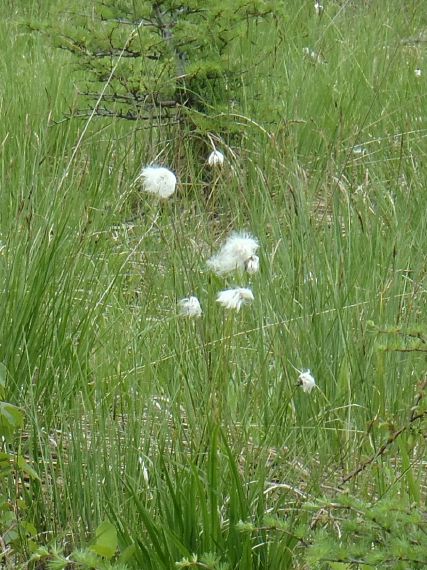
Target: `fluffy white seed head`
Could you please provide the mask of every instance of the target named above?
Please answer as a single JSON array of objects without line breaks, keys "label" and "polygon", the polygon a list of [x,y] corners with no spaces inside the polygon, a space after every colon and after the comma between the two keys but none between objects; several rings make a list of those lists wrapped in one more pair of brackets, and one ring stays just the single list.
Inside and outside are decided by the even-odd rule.
[{"label": "fluffy white seed head", "polygon": [[304,284],[312,283],[317,284],[318,281],[316,275],[312,272],[310,271],[305,275],[304,280]]},{"label": "fluffy white seed head", "polygon": [[368,152],[367,148],[362,145],[355,145],[352,150],[353,154],[357,155],[361,155],[364,156],[368,154]]},{"label": "fluffy white seed head", "polygon": [[305,57],[318,64],[323,64],[326,62],[325,61],[322,55],[313,50],[308,47],[304,47],[303,49],[303,53]]},{"label": "fluffy white seed head", "polygon": [[163,167],[151,166],[147,166],[142,169],[139,178],[141,178],[143,182],[143,190],[149,193],[156,195],[160,198],[165,199],[170,197],[175,192],[176,186],[176,176],[168,169]]},{"label": "fluffy white seed head", "polygon": [[301,386],[304,392],[310,393],[315,386],[316,386],[316,382],[309,369],[308,369],[300,373],[298,380],[298,385]]},{"label": "fluffy white seed head", "polygon": [[238,270],[245,271],[247,263],[255,254],[259,246],[258,240],[246,232],[235,232],[228,238],[217,254],[212,257],[207,261],[207,265],[218,275],[224,275],[233,271]]},{"label": "fluffy white seed head", "polygon": [[259,258],[258,256],[254,254],[245,262],[245,268],[247,272],[251,275],[257,273],[259,270]]},{"label": "fluffy white seed head", "polygon": [[190,296],[179,301],[178,305],[179,307],[180,315],[184,317],[194,318],[198,318],[202,316],[202,309],[198,298],[194,296]]},{"label": "fluffy white seed head", "polygon": [[138,460],[142,473],[145,485],[148,486],[149,484],[149,473],[147,468],[146,463],[143,457],[139,457]]},{"label": "fluffy white seed head", "polygon": [[251,303],[254,299],[253,293],[250,289],[246,288],[235,288],[222,291],[218,294],[217,298],[217,302],[222,305],[226,309],[239,311],[242,305]]},{"label": "fluffy white seed head", "polygon": [[224,156],[220,151],[216,150],[212,151],[214,152],[211,152],[208,158],[208,165],[211,167],[219,167],[223,166],[224,160]]},{"label": "fluffy white seed head", "polygon": [[315,2],[314,7],[316,14],[316,15],[320,16],[323,13],[324,9],[323,4],[322,6],[319,2]]}]

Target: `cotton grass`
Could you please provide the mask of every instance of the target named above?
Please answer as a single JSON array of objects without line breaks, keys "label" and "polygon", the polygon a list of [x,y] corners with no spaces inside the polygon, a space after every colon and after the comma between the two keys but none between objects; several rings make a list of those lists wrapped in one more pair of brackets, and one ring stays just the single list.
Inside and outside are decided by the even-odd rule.
[{"label": "cotton grass", "polygon": [[259,270],[259,257],[256,255],[252,255],[245,263],[245,268],[247,273],[251,275],[257,273]]},{"label": "cotton grass", "polygon": [[259,247],[259,243],[257,239],[251,235],[245,232],[234,232],[226,241],[217,254],[211,257],[207,262],[208,267],[218,275],[222,276],[237,270],[244,271],[248,271],[248,273],[254,273],[259,270],[259,259],[255,254]]},{"label": "cotton grass", "polygon": [[176,186],[176,177],[170,170],[164,167],[152,166],[148,166],[143,168],[138,178],[142,179],[143,186],[143,190],[148,193],[155,195],[162,199],[167,199],[175,192]]},{"label": "cotton grass", "polygon": [[241,307],[254,301],[254,296],[251,290],[247,288],[235,288],[222,291],[218,294],[217,298],[217,302],[222,305],[225,309],[232,310],[239,312]]},{"label": "cotton grass", "polygon": [[194,296],[192,296],[185,298],[181,299],[178,304],[180,316],[190,318],[200,318],[202,315],[202,309],[198,298]]},{"label": "cotton grass", "polygon": [[315,2],[314,7],[315,12],[317,16],[321,16],[322,15],[324,10],[324,6],[319,3],[320,2]]},{"label": "cotton grass", "polygon": [[217,150],[213,150],[215,151],[211,152],[208,158],[208,165],[211,167],[222,167],[224,163],[224,154]]},{"label": "cotton grass", "polygon": [[315,380],[311,373],[310,369],[308,369],[300,373],[298,380],[298,386],[301,386],[304,392],[309,393],[315,388],[316,384]]}]

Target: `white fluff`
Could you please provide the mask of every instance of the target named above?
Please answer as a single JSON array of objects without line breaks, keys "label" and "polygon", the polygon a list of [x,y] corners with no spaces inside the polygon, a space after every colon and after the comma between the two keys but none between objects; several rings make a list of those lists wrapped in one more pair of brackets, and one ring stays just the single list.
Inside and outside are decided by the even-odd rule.
[{"label": "white fluff", "polygon": [[358,155],[364,155],[368,154],[368,150],[362,145],[355,145],[352,150],[353,154]]},{"label": "white fluff", "polygon": [[321,64],[325,63],[325,61],[322,55],[316,52],[308,47],[304,47],[303,50],[303,54],[308,58],[314,62],[317,63]]},{"label": "white fluff", "polygon": [[255,299],[251,290],[247,288],[235,288],[222,291],[218,294],[217,298],[217,302],[221,304],[224,308],[239,311],[242,305],[250,303]]},{"label": "white fluff", "polygon": [[300,373],[298,380],[298,385],[301,386],[304,392],[310,393],[315,386],[316,386],[316,382],[309,369],[308,369]]},{"label": "white fluff", "polygon": [[323,11],[324,11],[324,7],[319,2],[315,2],[314,7],[317,16],[318,14],[318,16],[322,15]]},{"label": "white fluff", "polygon": [[[241,232],[235,232],[228,238],[217,254],[212,257],[207,261],[207,265],[218,275],[224,275],[233,271],[238,270],[244,271],[247,267],[247,263],[254,257],[259,245],[257,239],[247,233]],[[251,267],[256,267],[256,261]]]},{"label": "white fluff", "polygon": [[215,151],[211,152],[208,158],[208,165],[211,167],[220,167],[223,165],[224,161],[224,156],[220,151],[214,150]]},{"label": "white fluff", "polygon": [[142,169],[139,178],[141,178],[143,182],[143,189],[147,192],[156,195],[160,198],[167,199],[175,192],[176,186],[176,176],[168,169],[163,167],[151,166],[147,166]]},{"label": "white fluff", "polygon": [[198,318],[202,316],[202,309],[198,298],[194,296],[190,296],[179,301],[178,306],[179,304],[180,314],[182,316],[192,318]]},{"label": "white fluff", "polygon": [[259,257],[256,255],[252,255],[245,263],[245,268],[247,272],[251,275],[257,273],[259,270]]}]

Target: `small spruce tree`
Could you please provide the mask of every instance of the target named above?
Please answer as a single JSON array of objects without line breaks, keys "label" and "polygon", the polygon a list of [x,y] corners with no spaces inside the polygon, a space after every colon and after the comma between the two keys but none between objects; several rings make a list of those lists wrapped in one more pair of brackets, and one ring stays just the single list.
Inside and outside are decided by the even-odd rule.
[{"label": "small spruce tree", "polygon": [[130,120],[146,120],[159,119],[201,121],[204,126],[210,112],[226,114],[238,101],[237,90],[240,74],[250,68],[242,70],[242,62],[233,57],[232,49],[250,27],[266,20],[272,25],[277,24],[282,11],[282,3],[266,0],[223,0],[219,2],[208,0],[104,0],[91,5],[84,14],[78,13],[57,28],[47,30],[54,40],[56,46],[68,50],[78,57],[78,67],[81,71],[79,87],[88,104],[73,114],[83,116],[92,113],[98,116],[117,117]]}]

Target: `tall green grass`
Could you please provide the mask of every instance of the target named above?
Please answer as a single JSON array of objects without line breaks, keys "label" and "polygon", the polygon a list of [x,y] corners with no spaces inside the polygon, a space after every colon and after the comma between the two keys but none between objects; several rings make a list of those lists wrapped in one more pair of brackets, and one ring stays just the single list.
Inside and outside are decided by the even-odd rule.
[{"label": "tall green grass", "polygon": [[[22,13],[6,2],[0,33],[2,51],[0,101],[1,358],[8,372],[7,399],[25,410],[25,429],[17,443],[41,478],[27,487],[11,478],[4,492],[14,501],[24,496],[37,533],[34,542],[61,545],[67,551],[89,543],[99,522],[107,518],[117,527],[120,551],[134,544],[128,568],[171,569],[176,562],[211,553],[228,569],[303,568],[304,544],[299,538],[309,531],[310,519],[301,506],[307,500],[336,494],[343,476],[376,451],[392,429],[405,423],[414,400],[415,386],[425,373],[425,355],[380,350],[368,321],[381,327],[423,325],[425,305],[426,192],[425,44],[407,41],[427,28],[422,1],[403,8],[400,2],[375,3],[327,2],[321,19],[315,16],[311,2],[288,2],[288,20],[276,31],[259,25],[234,48],[243,68],[240,109],[241,138],[222,140],[227,163],[215,180],[213,203],[206,204],[206,157],[197,156],[191,131],[93,120],[74,154],[85,122],[61,120],[76,101],[72,61],[41,36],[29,34],[20,24],[23,16],[49,17],[47,4],[22,2]],[[426,443],[410,446],[406,436],[345,487],[370,500],[399,493],[422,506],[425,502],[426,477],[421,458]],[[252,278],[218,278],[208,273],[205,261],[232,229],[248,229],[261,240],[261,272]],[[178,194],[161,208],[132,184],[141,166],[159,157],[178,172]],[[234,316],[225,312],[215,303],[216,292],[230,285],[252,286],[256,301]],[[199,296],[205,315],[198,322],[178,318],[176,301],[192,293]],[[308,395],[297,386],[298,370],[310,367],[319,387]],[[270,514],[287,523],[286,532],[267,530],[264,520]],[[10,568],[30,558],[30,547],[9,555]],[[258,530],[250,534],[239,532],[239,521],[252,523]],[[303,53],[304,46],[322,56],[319,60]]]}]

